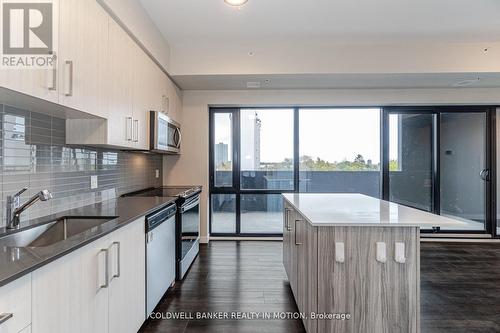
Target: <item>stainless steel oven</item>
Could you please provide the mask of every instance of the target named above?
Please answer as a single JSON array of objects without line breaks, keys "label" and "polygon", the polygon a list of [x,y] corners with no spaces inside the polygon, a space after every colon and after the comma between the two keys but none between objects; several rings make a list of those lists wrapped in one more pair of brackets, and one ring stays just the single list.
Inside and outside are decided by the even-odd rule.
[{"label": "stainless steel oven", "polygon": [[150,111],[150,131],[151,135],[150,140],[150,150],[158,153],[179,154],[182,138],[180,124],[175,121],[165,114],[157,111]]},{"label": "stainless steel oven", "polygon": [[177,208],[175,227],[175,238],[176,280],[182,280],[185,276],[191,265],[197,256],[199,251],[200,233],[200,195],[202,191],[202,186],[164,186],[166,187],[150,188],[125,194],[122,196],[155,197],[174,197]]},{"label": "stainless steel oven", "polygon": [[199,236],[200,214],[200,193],[196,193],[187,197],[181,197],[177,204],[178,205],[177,216],[178,221],[177,226],[177,259],[177,263],[176,276],[177,280],[182,280],[197,255],[199,251]]}]

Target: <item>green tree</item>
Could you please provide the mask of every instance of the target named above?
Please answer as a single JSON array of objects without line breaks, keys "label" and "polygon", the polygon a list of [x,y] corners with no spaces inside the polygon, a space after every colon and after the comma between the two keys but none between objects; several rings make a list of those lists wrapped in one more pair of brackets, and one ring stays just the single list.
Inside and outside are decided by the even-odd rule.
[{"label": "green tree", "polygon": [[313,161],[312,157],[305,155],[300,157],[300,165],[302,170],[315,171],[375,171],[379,170],[379,164],[372,164],[370,160],[366,161],[361,154],[357,154],[352,161],[344,160],[340,162],[330,162],[323,160],[320,157]]},{"label": "green tree", "polygon": [[399,164],[397,160],[390,160],[389,163],[389,170],[392,171],[400,171]]}]

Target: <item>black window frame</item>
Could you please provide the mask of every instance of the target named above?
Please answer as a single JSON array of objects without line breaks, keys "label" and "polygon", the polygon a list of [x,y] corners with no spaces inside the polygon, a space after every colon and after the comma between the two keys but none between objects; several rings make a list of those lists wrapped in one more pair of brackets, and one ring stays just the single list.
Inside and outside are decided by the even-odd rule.
[{"label": "black window frame", "polygon": [[[455,106],[451,105],[435,106],[430,105],[416,106],[363,106],[242,106],[232,107],[209,106],[209,207],[209,230],[210,236],[217,237],[282,237],[282,233],[277,234],[265,233],[241,233],[241,194],[268,194],[299,193],[300,161],[300,141],[299,134],[300,124],[299,109],[327,109],[331,108],[356,109],[362,109],[375,108],[380,109],[380,159],[381,163],[380,172],[380,198],[387,201],[389,197],[389,114],[394,113],[427,113],[433,115],[432,157],[432,179],[433,183],[432,200],[432,213],[439,215],[440,210],[439,179],[440,172],[439,159],[439,126],[441,113],[478,112],[485,112],[487,121],[486,136],[486,164],[491,173],[490,179],[486,187],[486,227],[484,231],[435,230],[431,231],[422,230],[421,233],[436,232],[443,234],[467,234],[490,235],[496,239],[500,236],[497,232],[496,205],[496,110],[497,106]],[[294,115],[293,133],[294,149],[293,153],[294,161],[294,185],[292,190],[240,189],[240,109],[293,109]],[[214,117],[216,113],[232,113],[233,175],[233,183],[231,187],[214,187]],[[235,195],[235,210],[236,228],[235,233],[212,233],[212,194],[230,194]]]},{"label": "black window frame", "polygon": [[[227,107],[213,107],[209,108],[209,185],[209,228],[210,236],[217,237],[282,237],[283,233],[241,233],[241,196],[249,194],[271,194],[294,193],[298,192],[298,182],[296,178],[298,175],[297,169],[298,165],[298,146],[296,146],[298,129],[297,126],[298,108],[294,107],[239,107],[235,108]],[[242,189],[240,182],[241,178],[240,157],[241,148],[240,131],[240,111],[243,109],[263,109],[267,110],[276,109],[282,109],[293,110],[293,117],[294,121],[293,125],[294,161],[294,184],[293,189],[287,190],[247,189]],[[233,187],[216,187],[214,181],[215,181],[214,174],[214,147],[215,143],[214,139],[214,115],[218,113],[232,113],[232,117],[233,167],[232,171]],[[235,195],[235,218],[236,224],[235,233],[212,233],[212,194],[230,194]]]}]

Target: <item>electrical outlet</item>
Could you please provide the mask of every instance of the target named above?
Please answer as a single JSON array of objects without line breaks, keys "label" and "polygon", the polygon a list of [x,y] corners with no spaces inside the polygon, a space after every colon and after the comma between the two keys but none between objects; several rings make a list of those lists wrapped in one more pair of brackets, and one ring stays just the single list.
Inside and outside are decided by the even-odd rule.
[{"label": "electrical outlet", "polygon": [[90,185],[91,189],[97,189],[98,187],[98,176],[96,175],[92,175],[91,178],[91,183]]},{"label": "electrical outlet", "polygon": [[160,173],[158,169],[156,169],[155,172],[155,177],[158,178],[160,177]]}]

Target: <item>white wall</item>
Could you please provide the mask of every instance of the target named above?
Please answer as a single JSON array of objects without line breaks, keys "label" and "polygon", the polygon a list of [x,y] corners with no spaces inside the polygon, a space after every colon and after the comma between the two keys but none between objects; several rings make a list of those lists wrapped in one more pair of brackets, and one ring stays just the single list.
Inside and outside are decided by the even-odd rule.
[{"label": "white wall", "polygon": [[[312,40],[305,42],[301,40],[298,46],[296,41],[283,41],[271,43],[260,42],[255,45],[228,43],[224,45],[214,45],[210,43],[193,43],[188,40],[183,44],[176,44],[172,51],[171,64],[171,75],[248,74],[291,74],[336,73],[463,73],[500,72],[500,42],[484,43],[417,42],[407,43],[357,43],[343,44]],[[254,54],[249,57],[249,51]],[[483,51],[488,47],[488,52]]]},{"label": "white wall", "polygon": [[158,29],[154,24],[147,13],[138,0],[97,0],[112,16],[116,17],[124,26],[147,51],[165,71],[169,71],[170,61],[170,46]]},{"label": "white wall", "polygon": [[163,166],[164,184],[177,185],[195,184],[204,186],[201,208],[201,234],[203,243],[208,241],[208,159],[209,143],[208,112],[209,106],[275,106],[298,105],[349,106],[370,106],[423,104],[479,104],[500,105],[500,88],[465,88],[461,89],[403,89],[381,90],[376,89],[340,90],[290,90],[262,91],[258,90],[232,91],[184,91],[183,98],[183,109],[181,118],[183,134],[182,152],[181,156],[165,156]]}]

